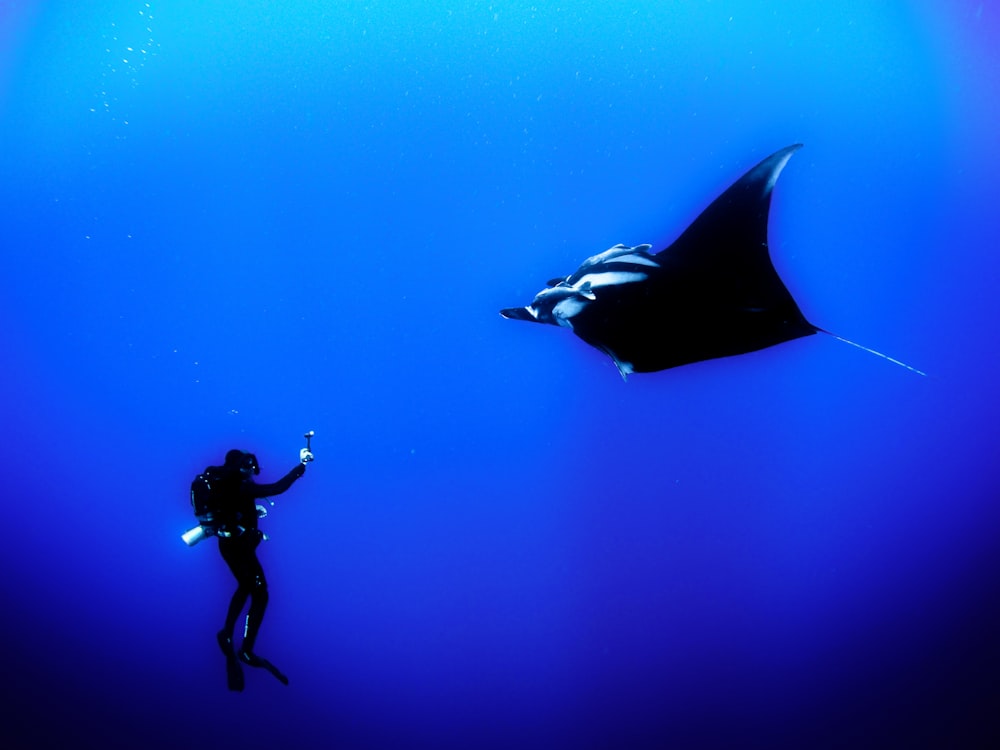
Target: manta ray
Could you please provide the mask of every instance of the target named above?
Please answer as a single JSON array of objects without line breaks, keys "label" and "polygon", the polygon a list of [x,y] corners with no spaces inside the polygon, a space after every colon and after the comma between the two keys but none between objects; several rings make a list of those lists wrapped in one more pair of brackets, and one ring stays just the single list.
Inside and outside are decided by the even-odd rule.
[{"label": "manta ray", "polygon": [[501,310],[503,318],[555,325],[571,329],[582,340],[610,356],[624,379],[631,373],[652,372],[706,360],[751,352],[821,332],[922,374],[926,374],[881,353],[842,338],[807,321],[771,263],[767,239],[771,194],[780,173],[801,143],[783,148],[754,166],[710,204],[669,247],[651,254],[651,244],[631,246],[620,244],[586,259],[571,275],[549,281],[528,306]]}]

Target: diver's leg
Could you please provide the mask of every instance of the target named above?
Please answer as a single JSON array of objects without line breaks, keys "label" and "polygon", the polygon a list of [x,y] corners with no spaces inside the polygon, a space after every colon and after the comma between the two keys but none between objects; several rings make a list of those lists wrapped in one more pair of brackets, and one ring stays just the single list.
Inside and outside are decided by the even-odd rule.
[{"label": "diver's leg", "polygon": [[240,584],[232,596],[229,606],[223,630],[219,632],[224,634],[231,644],[233,637],[236,623],[243,608],[251,594],[250,589],[242,584]]},{"label": "diver's leg", "polygon": [[252,653],[269,599],[267,584],[263,569],[256,555],[255,549],[257,544],[248,547],[248,553],[243,561],[241,584],[246,587],[250,601],[250,605],[245,622],[242,650]]},{"label": "diver's leg", "polygon": [[233,574],[238,584],[229,604],[224,627],[222,631],[231,642],[234,633],[236,622],[251,593],[255,580],[255,569],[259,567],[253,549],[245,544],[243,538],[221,538],[219,542],[220,553]]},{"label": "diver's leg", "polygon": [[266,579],[262,567],[254,554],[253,561],[256,565],[254,583],[250,596],[250,605],[246,619],[243,642],[239,652],[239,658],[248,665],[265,669],[284,684],[288,685],[288,678],[270,662],[254,653],[255,642],[260,628],[269,598]]},{"label": "diver's leg", "polygon": [[[235,624],[252,590],[248,584],[248,567],[252,569],[247,563],[247,548],[241,545],[239,539],[220,539],[220,551],[224,559],[237,580],[238,586],[231,599],[227,612],[224,628],[217,633],[217,641],[226,659],[228,688],[239,692],[244,689],[244,676],[233,643]],[[254,557],[252,548],[249,548],[250,558]]]},{"label": "diver's leg", "polygon": [[254,578],[253,586],[250,591],[250,606],[246,617],[242,649],[247,652],[252,652],[266,609],[269,598],[267,583],[262,570],[257,562],[258,571]]},{"label": "diver's leg", "polygon": [[225,656],[227,672],[227,684],[229,689],[235,691],[242,691],[244,688],[244,677],[241,666],[233,645],[231,636],[227,637],[225,630],[217,632],[217,640]]}]

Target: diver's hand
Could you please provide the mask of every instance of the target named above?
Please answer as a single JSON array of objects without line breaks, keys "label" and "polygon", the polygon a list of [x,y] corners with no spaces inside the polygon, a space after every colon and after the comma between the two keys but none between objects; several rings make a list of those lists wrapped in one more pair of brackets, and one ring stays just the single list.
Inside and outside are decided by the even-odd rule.
[{"label": "diver's hand", "polygon": [[314,460],[314,456],[310,450],[306,448],[302,448],[304,449],[300,449],[300,463],[305,464],[310,462]]},{"label": "diver's hand", "polygon": [[304,463],[300,463],[294,467],[290,473],[292,474],[295,479],[297,479],[303,476],[306,468]]},{"label": "diver's hand", "polygon": [[264,505],[257,504],[256,509],[258,518],[265,518],[268,513],[267,509]]}]

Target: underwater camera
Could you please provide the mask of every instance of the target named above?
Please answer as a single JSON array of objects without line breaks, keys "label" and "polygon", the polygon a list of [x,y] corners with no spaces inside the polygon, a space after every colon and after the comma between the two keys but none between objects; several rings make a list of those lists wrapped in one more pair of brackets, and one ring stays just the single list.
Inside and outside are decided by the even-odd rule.
[{"label": "underwater camera", "polygon": [[311,451],[311,438],[315,435],[315,431],[311,430],[302,435],[305,438],[307,444],[305,448],[300,449],[300,463],[305,464],[314,460],[314,456]]}]

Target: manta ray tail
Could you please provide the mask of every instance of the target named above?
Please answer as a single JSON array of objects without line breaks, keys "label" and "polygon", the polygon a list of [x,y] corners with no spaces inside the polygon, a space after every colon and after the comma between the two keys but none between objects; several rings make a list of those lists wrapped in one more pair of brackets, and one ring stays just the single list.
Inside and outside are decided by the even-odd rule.
[{"label": "manta ray tail", "polygon": [[824,329],[816,327],[816,331],[830,336],[835,339],[877,356],[924,377],[929,377],[927,373],[883,353],[840,336]]}]

